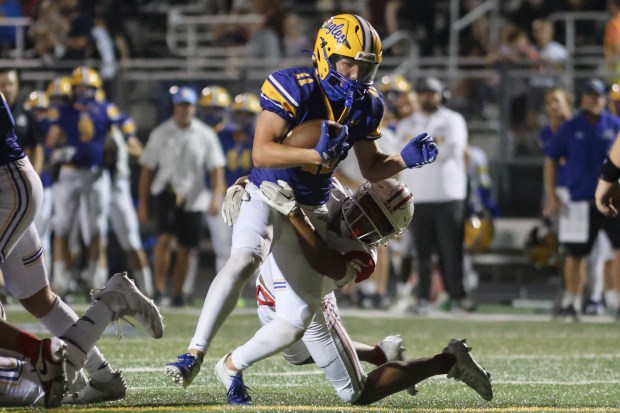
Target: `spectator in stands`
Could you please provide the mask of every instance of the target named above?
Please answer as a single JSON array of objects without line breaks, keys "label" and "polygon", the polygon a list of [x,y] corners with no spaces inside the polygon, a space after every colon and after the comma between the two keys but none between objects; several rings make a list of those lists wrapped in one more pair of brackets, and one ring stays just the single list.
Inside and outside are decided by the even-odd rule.
[{"label": "spectator in stands", "polygon": [[609,9],[612,16],[606,24],[604,38],[604,50],[607,70],[606,77],[609,83],[615,83],[620,81],[620,0],[609,0]]},{"label": "spectator in stands", "polygon": [[418,258],[418,270],[420,281],[418,293],[418,312],[423,313],[428,312],[431,286],[432,260],[433,253],[438,255],[442,278],[450,300],[447,306],[456,311],[460,310],[472,311],[476,306],[466,295],[463,285],[463,253],[465,206],[467,180],[466,161],[465,156],[468,143],[468,133],[466,124],[462,115],[443,106],[442,101],[444,86],[437,78],[429,77],[420,80],[415,87],[420,103],[420,111],[414,113],[400,122],[396,131],[397,139],[406,140],[412,131],[425,130],[436,139],[439,153],[436,162],[424,168],[408,171],[402,171],[399,179],[409,187],[415,199],[416,209],[411,227]]},{"label": "spectator in stands", "polygon": [[[544,172],[545,190],[547,201],[544,213],[548,217],[556,215],[563,209],[566,219],[560,226],[562,243],[566,251],[566,259],[563,273],[565,290],[558,316],[578,319],[577,309],[581,307],[581,300],[585,279],[581,268],[585,258],[590,252],[600,230],[605,230],[615,251],[614,276],[617,280],[620,266],[620,217],[609,219],[599,212],[593,202],[601,167],[614,139],[620,130],[620,119],[606,111],[606,87],[600,79],[590,79],[583,85],[580,103],[580,112],[562,125],[546,151]],[[558,174],[558,167],[562,158],[566,158],[566,183],[570,196],[570,202],[564,205],[555,190]]]},{"label": "spectator in stands", "polygon": [[29,29],[28,34],[34,44],[35,51],[45,62],[50,63],[56,58],[61,57],[64,53],[64,42],[70,28],[70,23],[63,14],[61,9],[60,2],[52,0],[43,0],[38,7],[34,20]]},{"label": "spectator in stands", "polygon": [[[172,117],[152,131],[140,161],[142,165],[139,187],[139,219],[144,226],[151,215],[149,208],[149,194],[153,196],[155,201],[153,214],[157,222],[159,236],[154,251],[155,300],[159,303],[166,289],[166,275],[170,261],[173,240],[176,239],[177,245],[174,274],[172,306],[183,306],[182,288],[188,271],[190,251],[198,246],[199,236],[204,211],[219,211],[225,190],[224,175],[225,158],[217,136],[213,130],[195,117],[197,98],[196,93],[192,88],[176,86],[170,89],[174,107]],[[210,201],[204,177],[209,170],[212,195]]]},{"label": "spectator in stands", "polygon": [[513,139],[516,153],[527,153],[531,150],[527,135],[528,126],[532,123],[532,114],[528,109],[531,102],[528,101],[529,89],[529,78],[523,74],[517,75],[513,74],[514,69],[526,69],[535,67],[539,59],[539,54],[536,49],[531,43],[525,31],[513,25],[507,25],[502,32],[502,43],[488,54],[486,59],[487,63],[497,68],[500,76],[500,87],[499,94],[510,93],[510,128],[513,134]]},{"label": "spectator in stands", "polygon": [[534,29],[532,25],[535,20],[547,18],[558,6],[556,0],[523,0],[517,10],[511,14],[510,21],[530,34],[535,34],[530,30]]},{"label": "spectator in stands", "polygon": [[563,66],[568,58],[568,52],[564,46],[553,40],[554,32],[553,25],[550,20],[538,19],[532,23],[532,29],[537,48],[539,55],[537,68],[539,73],[531,77],[530,82],[531,89],[529,97],[531,102],[530,108],[530,112],[537,113],[541,110],[545,100],[544,96],[545,90],[551,88],[560,83],[560,77]]},{"label": "spectator in stands", "polygon": [[283,30],[284,28],[283,47],[284,57],[300,57],[303,50],[310,50],[312,47],[311,41],[307,34],[304,21],[295,13],[287,13],[284,19]]},{"label": "spectator in stands", "polygon": [[281,0],[259,0],[254,2],[254,12],[263,16],[264,19],[261,25],[254,27],[251,36],[250,41],[247,46],[247,51],[248,55],[262,58],[275,59],[279,59],[283,53],[282,42],[284,35],[284,23],[285,13],[283,9]]},{"label": "spectator in stands", "polygon": [[554,40],[554,30],[552,22],[550,20],[542,19],[537,19],[532,24],[532,28],[533,34],[539,54],[539,58],[542,63],[546,63],[554,65],[559,65],[565,62],[568,57],[568,52],[564,46]]},{"label": "spectator in stands", "polygon": [[92,39],[92,33],[93,23],[92,16],[88,14],[85,10],[81,8],[79,0],[61,0],[61,8],[63,13],[70,23],[70,28],[64,43],[65,51],[61,58],[68,60],[84,60],[88,54]]}]

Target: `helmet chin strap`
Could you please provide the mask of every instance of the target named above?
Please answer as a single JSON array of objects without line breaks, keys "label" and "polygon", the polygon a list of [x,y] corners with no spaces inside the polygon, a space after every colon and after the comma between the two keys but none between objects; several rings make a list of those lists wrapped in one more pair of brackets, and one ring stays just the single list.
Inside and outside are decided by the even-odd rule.
[{"label": "helmet chin strap", "polygon": [[344,108],[337,122],[338,123],[340,124],[344,122],[348,116],[350,112],[351,107],[353,103],[353,97],[354,91],[350,83],[346,83],[344,86],[345,89],[347,94],[345,100]]}]

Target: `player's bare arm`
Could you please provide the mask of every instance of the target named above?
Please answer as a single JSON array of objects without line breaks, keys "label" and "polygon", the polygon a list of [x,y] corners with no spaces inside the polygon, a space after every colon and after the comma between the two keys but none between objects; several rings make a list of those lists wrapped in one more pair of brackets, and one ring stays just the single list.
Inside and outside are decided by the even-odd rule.
[{"label": "player's bare arm", "polygon": [[407,167],[400,154],[392,155],[386,155],[380,151],[375,141],[358,141],[353,147],[356,155],[362,176],[369,181],[374,182],[394,176]]},{"label": "player's bare arm", "polygon": [[336,281],[340,280],[345,276],[346,270],[346,262],[343,256],[337,251],[329,248],[325,241],[315,230],[301,209],[297,209],[289,213],[288,217],[294,228],[302,251],[306,259],[314,270]]},{"label": "player's bare arm", "polygon": [[544,185],[547,202],[542,214],[547,217],[557,215],[561,207],[561,202],[555,190],[558,164],[556,160],[546,157],[544,164]]},{"label": "player's bare arm", "polygon": [[259,115],[256,126],[252,156],[253,163],[255,167],[268,168],[286,168],[295,167],[305,164],[321,165],[322,160],[318,152],[312,149],[296,148],[279,144],[288,133],[290,128],[286,121],[275,113],[265,110]]}]

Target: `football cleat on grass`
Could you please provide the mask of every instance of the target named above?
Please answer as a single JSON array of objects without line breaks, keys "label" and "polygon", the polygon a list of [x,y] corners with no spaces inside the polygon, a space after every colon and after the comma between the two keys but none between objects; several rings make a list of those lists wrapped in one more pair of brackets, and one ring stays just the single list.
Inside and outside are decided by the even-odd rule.
[{"label": "football cleat on grass", "polygon": [[[384,338],[378,345],[382,350],[386,357],[387,362],[396,361],[404,361],[403,353],[406,349],[401,346],[403,341],[400,335],[391,335]],[[406,389],[408,393],[413,396],[417,394],[417,390],[415,384]]]},{"label": "football cleat on grass", "polygon": [[36,356],[30,361],[38,376],[44,391],[44,404],[46,408],[59,407],[68,388],[66,368],[67,361],[66,356],[66,352],[67,344],[59,338],[54,337],[41,340]]},{"label": "football cleat on grass", "polygon": [[122,399],[126,396],[127,387],[120,371],[115,371],[108,381],[98,381],[91,379],[83,389],[78,392],[67,395],[62,402],[69,404],[79,404],[96,403],[108,401],[113,401]]},{"label": "football cleat on grass", "polygon": [[166,364],[164,372],[173,379],[174,383],[180,384],[184,387],[189,386],[200,370],[201,362],[199,358],[189,353],[184,353],[186,354],[179,355],[176,362]]},{"label": "football cleat on grass", "polygon": [[228,354],[219,360],[215,367],[215,373],[218,380],[224,385],[227,390],[227,399],[229,404],[246,405],[251,404],[251,398],[247,391],[248,387],[244,384],[241,371],[235,372],[230,370],[226,367],[225,362],[230,355]]},{"label": "football cleat on grass", "polygon": [[112,321],[115,321],[124,316],[130,316],[143,325],[149,334],[156,339],[162,337],[164,328],[162,318],[158,308],[150,299],[143,295],[135,285],[134,281],[128,278],[127,273],[119,273],[112,276],[102,289],[93,290],[91,293],[92,298],[96,300],[100,300],[106,304],[114,314]]},{"label": "football cleat on grass", "polygon": [[448,345],[442,352],[451,354],[456,357],[456,362],[447,375],[448,378],[453,378],[463,382],[474,390],[484,399],[488,401],[492,400],[493,396],[493,392],[489,373],[474,359],[470,353],[472,348],[466,345],[466,340],[451,339]]}]

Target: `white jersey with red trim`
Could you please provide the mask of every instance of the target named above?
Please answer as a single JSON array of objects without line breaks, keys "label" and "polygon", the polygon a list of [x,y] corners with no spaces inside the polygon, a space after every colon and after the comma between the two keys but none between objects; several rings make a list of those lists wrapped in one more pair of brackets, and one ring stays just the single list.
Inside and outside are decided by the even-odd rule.
[{"label": "white jersey with red trim", "polygon": [[[377,256],[376,250],[368,247],[356,239],[347,237],[328,228],[324,235],[325,241],[329,247],[340,252],[347,261],[347,265],[352,266],[357,272],[356,280],[365,280],[374,272]],[[292,275],[289,271],[283,274],[277,264],[275,256],[281,257],[286,255],[274,251],[264,261],[260,268],[260,274],[257,278],[257,300],[259,305],[275,305],[279,293],[287,289]],[[340,209],[343,200],[348,196],[347,192],[335,178],[330,193],[330,198],[326,205],[328,209],[328,221],[336,215]],[[327,277],[323,277],[322,284],[322,297],[337,289],[333,280]],[[292,248],[285,241],[274,244],[274,250]],[[300,264],[309,267],[309,263],[305,262]]]}]

